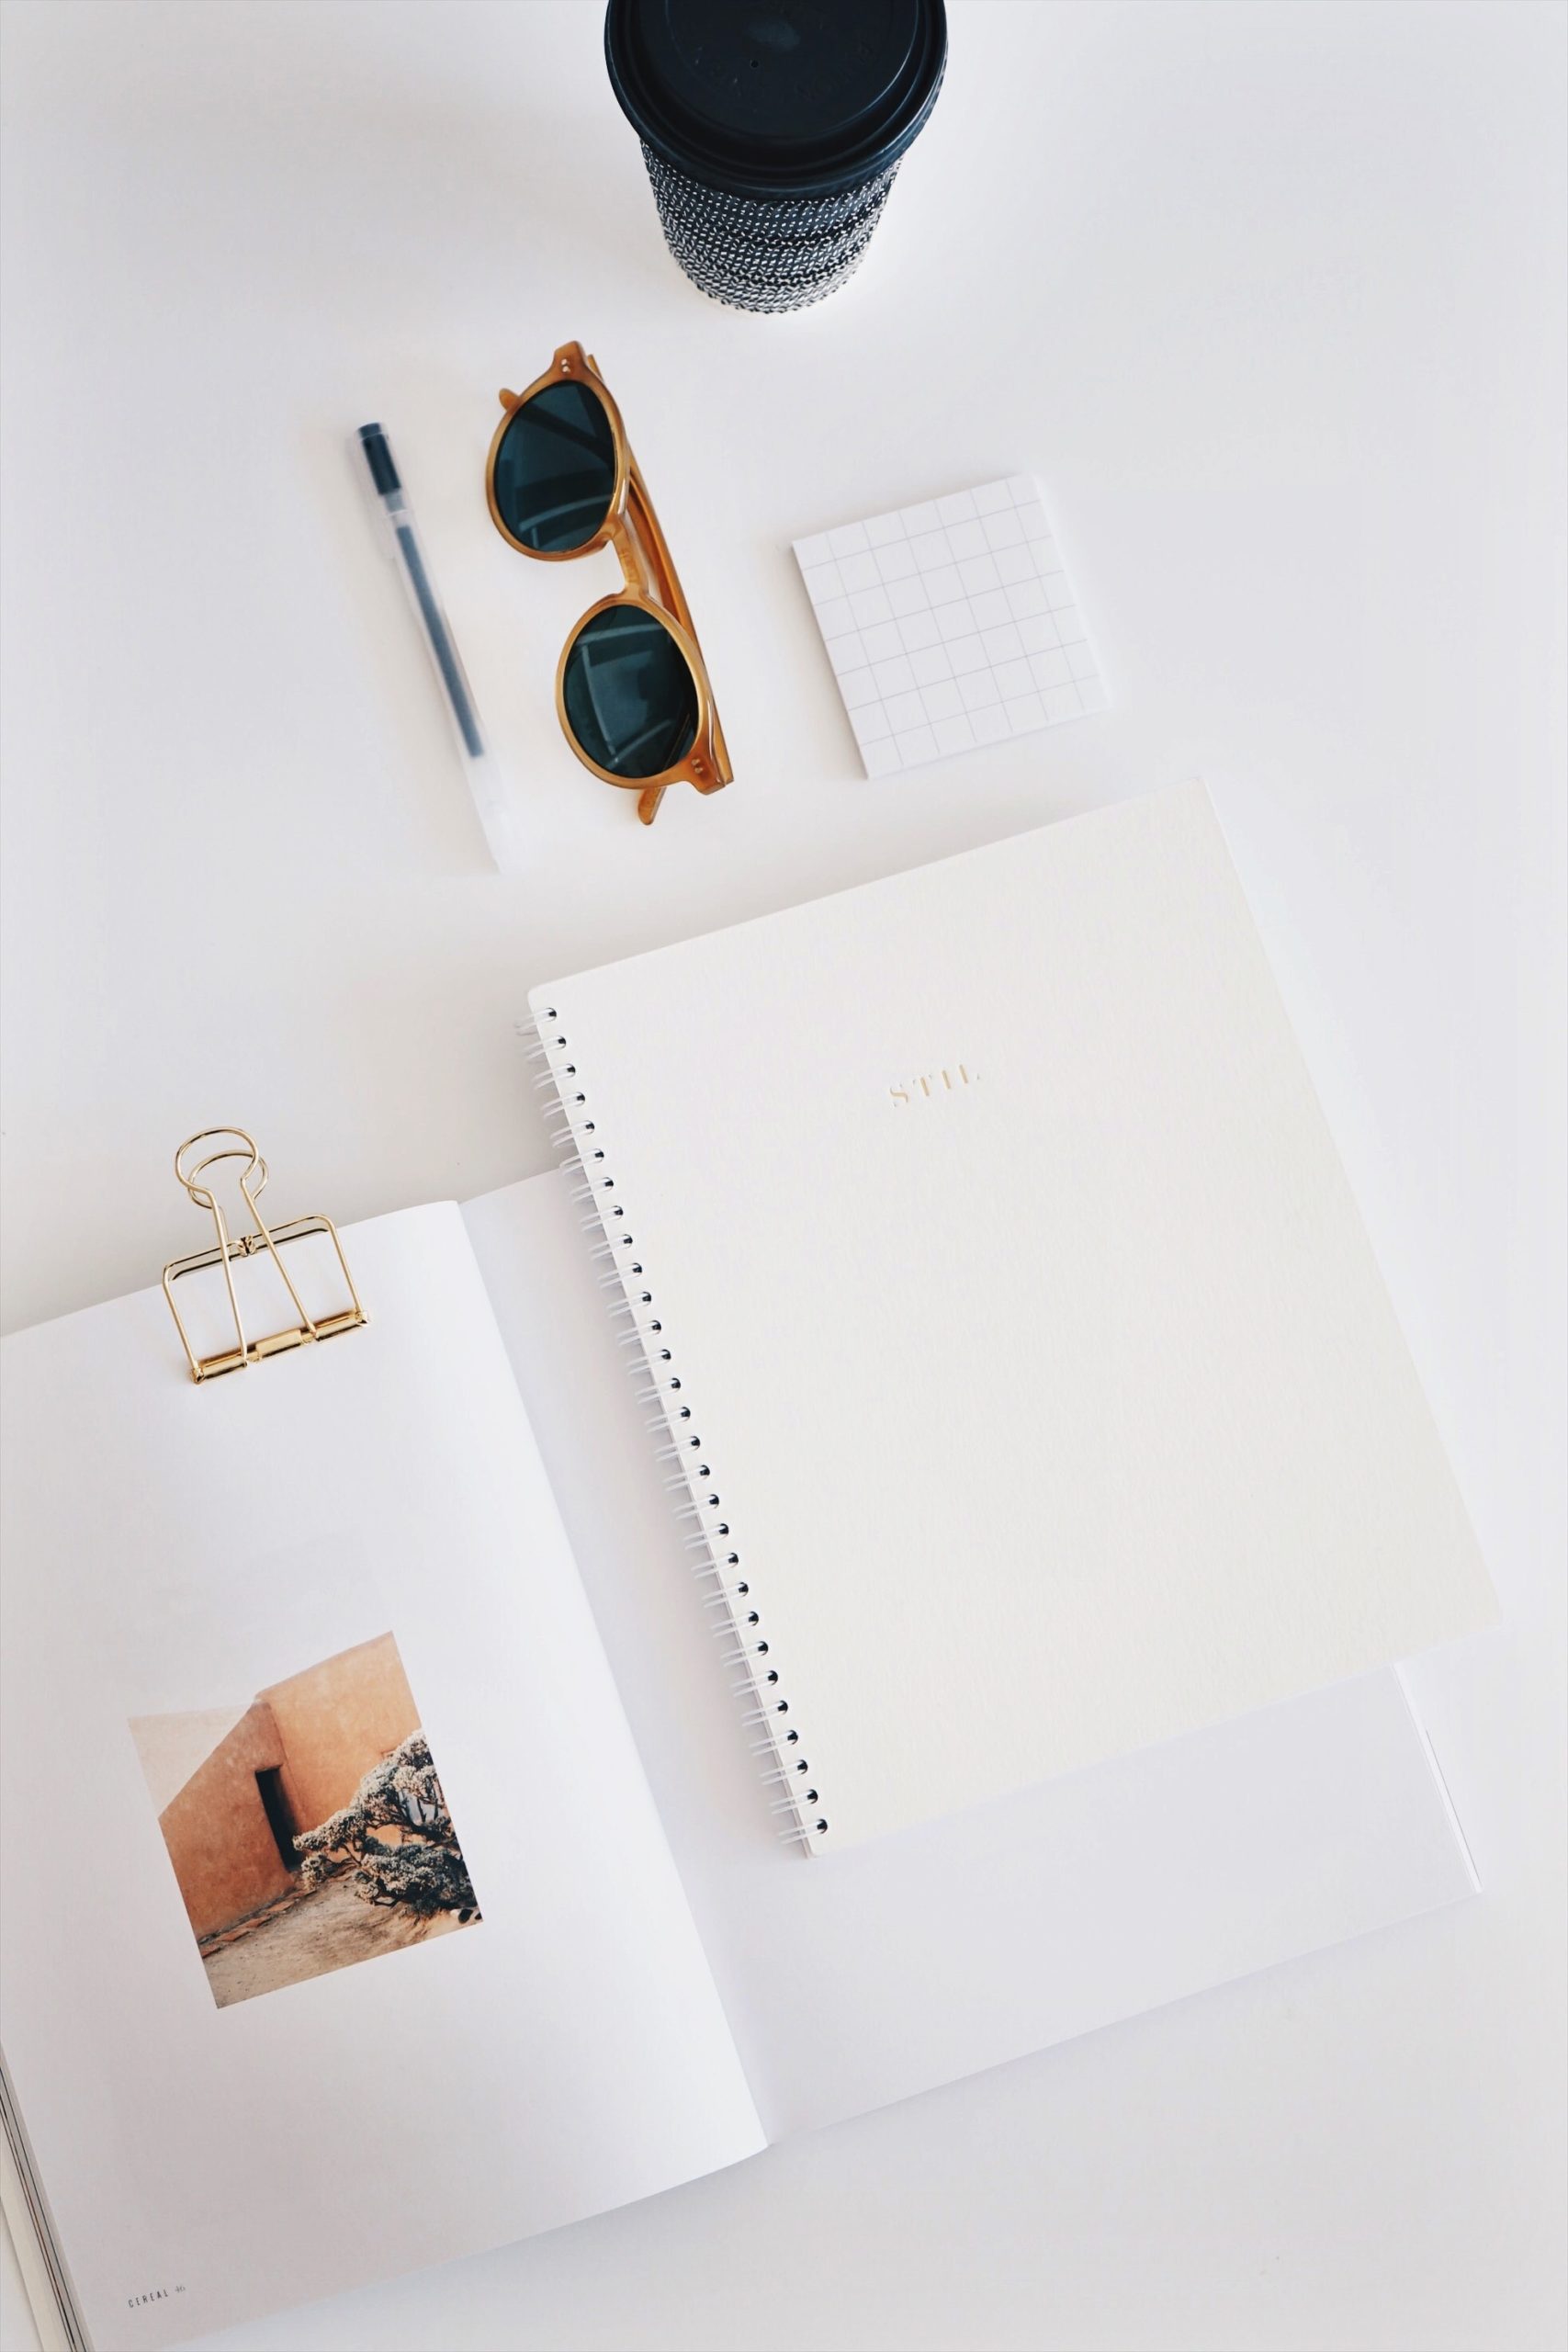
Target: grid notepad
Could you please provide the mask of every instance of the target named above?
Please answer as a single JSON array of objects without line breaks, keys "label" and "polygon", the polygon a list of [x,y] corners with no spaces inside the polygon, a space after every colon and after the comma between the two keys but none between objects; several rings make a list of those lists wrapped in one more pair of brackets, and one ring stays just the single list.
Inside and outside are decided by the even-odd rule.
[{"label": "grid notepad", "polygon": [[1108,697],[1034,479],[1018,476],[846,526],[795,542],[795,553],[868,775],[886,774],[1104,709]]}]

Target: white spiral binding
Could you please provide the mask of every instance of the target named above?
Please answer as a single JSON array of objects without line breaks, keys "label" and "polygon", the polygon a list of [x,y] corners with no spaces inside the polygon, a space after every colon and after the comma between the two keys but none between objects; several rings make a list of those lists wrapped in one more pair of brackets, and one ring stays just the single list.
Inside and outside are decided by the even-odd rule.
[{"label": "white spiral binding", "polygon": [[572,1190],[599,1272],[612,1320],[627,1320],[617,1344],[628,1352],[626,1369],[645,1381],[637,1393],[660,1463],[677,1465],[663,1483],[677,1497],[676,1518],[693,1524],[684,1541],[694,1576],[716,1588],[703,1597],[702,1607],[720,1614],[712,1634],[724,1643],[722,1663],[742,1670],[731,1679],[731,1691],[748,1702],[742,1719],[756,1734],[750,1747],[765,1760],[764,1784],[776,1790],[769,1809],[784,1817],[779,1837],[809,1849],[828,1835],[829,1824],[750,1581],[702,1443],[695,1410],[683,1386],[672,1346],[615,1185],[609,1148],[590,1112],[589,1097],[554,1007],[542,1007],[534,1014],[536,1035],[527,1057],[543,1065],[532,1083],[555,1094],[546,1112],[547,1127],[564,1170],[577,1176]]}]

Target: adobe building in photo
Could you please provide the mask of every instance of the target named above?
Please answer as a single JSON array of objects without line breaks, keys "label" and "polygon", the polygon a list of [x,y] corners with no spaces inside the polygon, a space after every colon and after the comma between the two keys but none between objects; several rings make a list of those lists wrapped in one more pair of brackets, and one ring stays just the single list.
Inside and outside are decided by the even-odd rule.
[{"label": "adobe building in photo", "polygon": [[300,1862],[291,1840],[348,1804],[363,1777],[419,1727],[419,1718],[393,1635],[389,1633],[333,1656],[257,1692],[247,1706],[134,1718],[130,1727],[193,1930],[199,1939],[220,1931],[298,1886]]}]

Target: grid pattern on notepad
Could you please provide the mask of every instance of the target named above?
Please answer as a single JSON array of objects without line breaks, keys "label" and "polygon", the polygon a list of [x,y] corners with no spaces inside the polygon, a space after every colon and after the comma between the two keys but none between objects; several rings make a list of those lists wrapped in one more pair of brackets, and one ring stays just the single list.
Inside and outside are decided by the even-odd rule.
[{"label": "grid pattern on notepad", "polygon": [[1019,476],[846,526],[795,542],[795,550],[867,775],[885,775],[1101,710],[1108,701],[1074,594],[1033,478]]}]

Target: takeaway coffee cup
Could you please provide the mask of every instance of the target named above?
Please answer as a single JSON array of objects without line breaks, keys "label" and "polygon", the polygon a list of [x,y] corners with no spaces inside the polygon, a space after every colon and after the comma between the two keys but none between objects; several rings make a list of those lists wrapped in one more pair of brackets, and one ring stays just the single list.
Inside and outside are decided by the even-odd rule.
[{"label": "takeaway coffee cup", "polygon": [[667,243],[681,267],[698,287],[719,300],[756,311],[791,311],[821,300],[850,277],[863,255],[903,156],[924,125],[937,96],[947,55],[944,0],[608,0],[605,54],[614,94],[639,137]]}]

